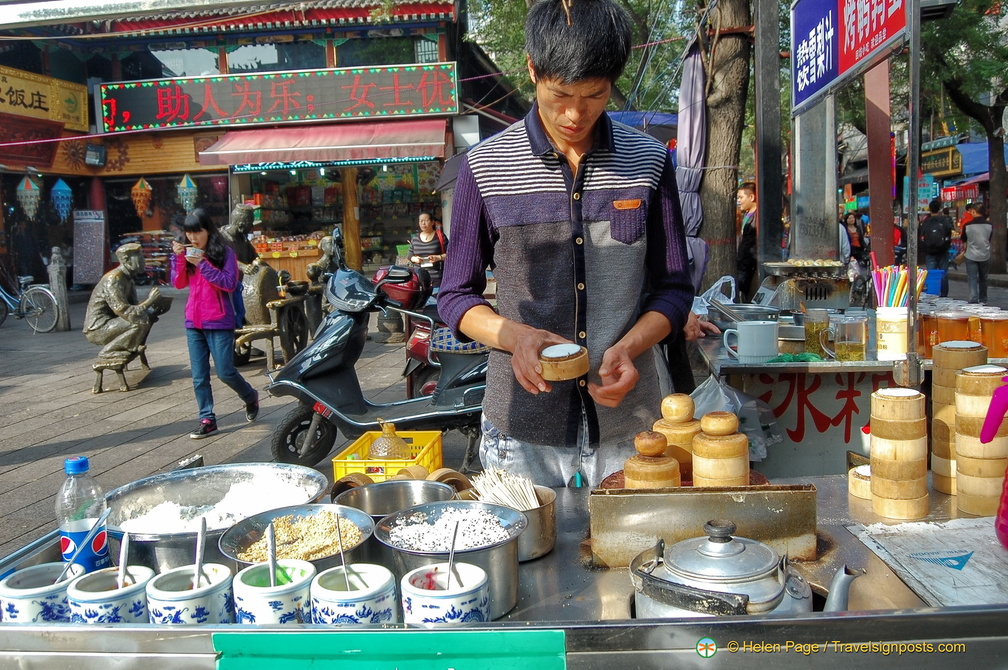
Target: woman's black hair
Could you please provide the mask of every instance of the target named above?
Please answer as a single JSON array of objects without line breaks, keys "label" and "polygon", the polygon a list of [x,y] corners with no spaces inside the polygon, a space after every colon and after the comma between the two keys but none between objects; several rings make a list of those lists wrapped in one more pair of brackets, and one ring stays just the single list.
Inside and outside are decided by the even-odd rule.
[{"label": "woman's black hair", "polygon": [[190,212],[185,218],[182,229],[186,232],[198,232],[204,230],[208,231],[208,239],[205,256],[216,268],[223,268],[226,256],[226,243],[213,221],[201,207]]},{"label": "woman's black hair", "polygon": [[539,0],[530,8],[525,25],[526,49],[537,77],[559,80],[565,84],[591,79],[604,78],[613,84],[622,74],[631,53],[632,21],[629,12],[612,0]]}]

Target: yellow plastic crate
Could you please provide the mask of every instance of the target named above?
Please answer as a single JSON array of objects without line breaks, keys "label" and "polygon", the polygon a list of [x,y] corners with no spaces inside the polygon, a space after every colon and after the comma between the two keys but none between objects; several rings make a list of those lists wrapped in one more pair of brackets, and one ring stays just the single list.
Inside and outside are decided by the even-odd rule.
[{"label": "yellow plastic crate", "polygon": [[413,465],[419,465],[431,472],[442,467],[442,433],[438,431],[406,431],[397,433],[410,447],[412,459],[368,459],[367,455],[374,440],[381,436],[381,431],[371,431],[363,435],[332,459],[334,480],[338,480],[350,473],[364,473],[376,482],[384,481],[393,477],[403,468]]}]

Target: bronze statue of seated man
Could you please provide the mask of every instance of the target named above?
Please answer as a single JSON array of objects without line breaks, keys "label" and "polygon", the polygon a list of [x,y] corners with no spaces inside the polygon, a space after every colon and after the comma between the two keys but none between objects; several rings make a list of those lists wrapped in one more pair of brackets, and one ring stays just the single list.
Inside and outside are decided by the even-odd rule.
[{"label": "bronze statue of seated man", "polygon": [[135,242],[119,246],[116,252],[120,265],[105,274],[93,290],[87,308],[83,331],[87,340],[93,344],[103,346],[93,367],[98,374],[94,392],[101,392],[101,376],[104,369],[114,369],[120,378],[120,390],[129,390],[122,369],[134,358],[139,356],[144,367],[149,369],[144,352],[150,329],[160,315],[168,311],[172,301],[171,297],[161,295],[157,287],[152,288],[146,300],[139,303],[134,280],[144,272],[145,262],[141,246]]}]

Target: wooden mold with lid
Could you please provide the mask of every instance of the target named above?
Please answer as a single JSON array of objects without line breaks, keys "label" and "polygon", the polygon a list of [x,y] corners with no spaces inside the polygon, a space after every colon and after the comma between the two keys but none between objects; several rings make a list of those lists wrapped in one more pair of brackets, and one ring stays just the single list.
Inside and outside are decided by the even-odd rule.
[{"label": "wooden mold with lid", "polygon": [[701,432],[695,436],[692,445],[693,485],[699,487],[719,487],[746,486],[750,484],[748,439],[745,434],[737,432],[739,424],[737,416],[730,412],[709,412],[700,419]]},{"label": "wooden mold with lid", "polygon": [[666,455],[667,441],[663,434],[655,431],[643,431],[634,437],[634,446],[638,453],[627,459],[624,465],[624,487],[630,489],[651,489],[681,486],[681,478],[679,462],[674,458]]},{"label": "wooden mold with lid", "polygon": [[663,434],[667,441],[665,455],[675,458],[679,462],[681,477],[685,479],[692,479],[692,441],[701,430],[700,421],[693,418],[695,407],[693,399],[687,394],[677,393],[666,396],[661,403],[661,409],[662,417],[653,424],[652,430]]}]

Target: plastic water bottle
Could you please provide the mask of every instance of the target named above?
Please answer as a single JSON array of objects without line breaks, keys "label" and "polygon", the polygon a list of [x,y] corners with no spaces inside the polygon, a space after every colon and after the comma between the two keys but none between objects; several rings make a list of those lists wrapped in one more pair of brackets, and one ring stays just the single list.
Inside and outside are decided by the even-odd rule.
[{"label": "plastic water bottle", "polygon": [[[64,468],[67,477],[58,494],[55,505],[55,516],[60,529],[60,542],[63,561],[69,561],[85,537],[105,510],[107,506],[102,488],[89,474],[89,462],[85,456],[66,458]],[[90,543],[80,554],[75,561],[88,572],[107,567],[111,564],[106,530],[103,525]]]}]

